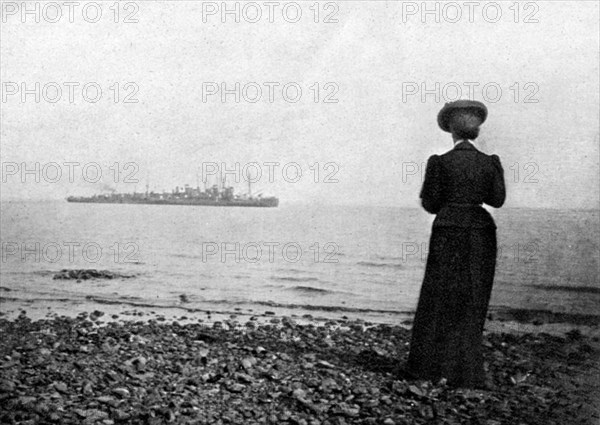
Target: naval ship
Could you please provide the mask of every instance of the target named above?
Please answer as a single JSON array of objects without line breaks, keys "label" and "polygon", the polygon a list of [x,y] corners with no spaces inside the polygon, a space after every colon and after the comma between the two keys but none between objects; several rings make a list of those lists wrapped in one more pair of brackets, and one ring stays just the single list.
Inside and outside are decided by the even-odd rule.
[{"label": "naval ship", "polygon": [[234,193],[233,187],[223,187],[221,188],[217,185],[201,190],[200,187],[193,188],[186,184],[183,188],[177,187],[169,193],[165,192],[160,193],[148,190],[148,184],[146,187],[146,191],[141,193],[118,193],[114,191],[108,194],[104,194],[94,195],[90,197],[74,196],[70,196],[65,199],[69,202],[84,203],[139,204],[172,205],[210,206],[229,207],[277,207],[280,200],[276,197],[264,197],[260,194],[253,197],[250,184],[248,194],[238,195]]}]

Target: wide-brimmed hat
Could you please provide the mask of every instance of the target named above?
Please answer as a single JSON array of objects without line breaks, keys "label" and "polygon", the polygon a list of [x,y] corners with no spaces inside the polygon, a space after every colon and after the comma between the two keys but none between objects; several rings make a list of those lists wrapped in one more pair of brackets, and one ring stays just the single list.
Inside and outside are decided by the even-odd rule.
[{"label": "wide-brimmed hat", "polygon": [[488,112],[486,106],[482,103],[478,101],[468,100],[457,100],[457,101],[446,103],[439,113],[437,118],[439,127],[444,131],[449,132],[451,131],[449,127],[451,118],[454,112],[461,110],[472,112],[472,113],[480,117],[482,123],[486,120]]}]

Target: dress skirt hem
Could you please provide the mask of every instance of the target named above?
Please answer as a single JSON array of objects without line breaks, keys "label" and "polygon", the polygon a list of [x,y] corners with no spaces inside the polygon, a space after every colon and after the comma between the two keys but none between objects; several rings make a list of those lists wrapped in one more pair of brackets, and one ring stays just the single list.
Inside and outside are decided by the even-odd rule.
[{"label": "dress skirt hem", "polygon": [[450,385],[469,387],[485,385],[485,374],[483,364],[482,336],[494,278],[497,251],[495,227],[479,228],[436,227],[432,231],[425,273],[413,326],[409,357],[407,367],[408,372],[418,378],[436,381],[445,377]]}]

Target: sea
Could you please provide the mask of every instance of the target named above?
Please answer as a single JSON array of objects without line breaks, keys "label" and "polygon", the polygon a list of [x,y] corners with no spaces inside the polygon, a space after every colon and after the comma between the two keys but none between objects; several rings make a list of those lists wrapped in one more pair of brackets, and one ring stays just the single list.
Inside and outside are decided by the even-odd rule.
[{"label": "sea", "polygon": [[[38,312],[52,308],[72,313],[109,306],[113,309],[139,309],[143,311],[178,311],[183,315],[207,312],[221,312],[248,316],[268,312],[309,317],[345,317],[392,324],[415,311],[423,277],[433,216],[420,209],[368,206],[343,206],[282,203],[278,208],[258,208],[99,204],[77,204],[64,201],[1,201],[0,237],[2,254],[0,266],[0,312],[11,312],[17,305]],[[599,314],[600,299],[599,270],[600,223],[598,210],[517,209],[505,208],[491,211],[497,224],[499,252],[491,308],[536,309],[562,313]],[[116,276],[112,279],[66,280],[53,278],[63,269],[91,269],[104,270]]]}]

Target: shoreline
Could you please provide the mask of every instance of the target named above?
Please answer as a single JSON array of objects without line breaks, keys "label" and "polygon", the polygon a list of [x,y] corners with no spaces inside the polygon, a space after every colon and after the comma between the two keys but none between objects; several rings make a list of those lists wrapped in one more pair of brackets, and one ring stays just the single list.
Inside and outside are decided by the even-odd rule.
[{"label": "shoreline", "polygon": [[322,322],[307,318],[294,319],[269,314],[247,320],[243,317],[207,321],[173,320],[136,311],[114,318],[107,312],[95,311],[72,318],[50,313],[50,318],[35,320],[22,313],[12,320],[0,317],[0,423],[162,424],[167,422],[181,424],[285,424],[304,425],[466,423],[492,425],[511,424],[592,424],[600,418],[598,385],[590,371],[598,369],[599,337],[588,337],[573,329],[563,336],[535,333],[485,331],[484,340],[485,358],[492,386],[486,390],[454,389],[443,384],[409,380],[401,372],[407,355],[410,331],[405,327],[342,319]]},{"label": "shoreline", "polygon": [[[133,317],[137,320],[147,321],[158,318],[160,321],[190,323],[194,322],[211,324],[217,321],[227,321],[233,319],[267,322],[274,317],[288,317],[303,324],[321,324],[333,321],[343,323],[348,321],[359,320],[372,324],[379,324],[411,328],[414,312],[406,311],[391,312],[367,315],[361,310],[316,309],[306,312],[293,306],[286,308],[279,306],[263,306],[259,309],[246,306],[225,308],[221,304],[218,309],[209,309],[191,308],[184,305],[164,307],[158,306],[139,305],[135,303],[104,302],[91,298],[84,301],[73,301],[67,304],[64,299],[59,301],[51,300],[26,300],[0,296],[0,318],[15,320],[24,310],[32,320],[46,319],[61,316],[74,318],[80,314],[97,310],[105,312],[104,320],[109,321],[120,320],[124,317]],[[503,306],[490,306],[486,323],[486,330],[500,332],[563,334],[575,328],[584,336],[600,338],[600,315],[554,312],[546,310],[514,308]]]}]

